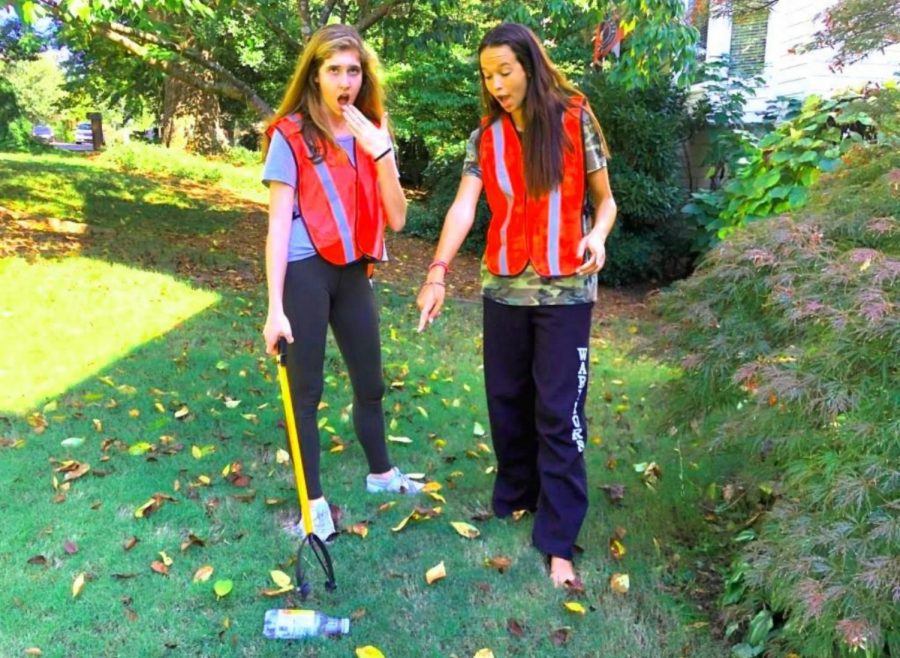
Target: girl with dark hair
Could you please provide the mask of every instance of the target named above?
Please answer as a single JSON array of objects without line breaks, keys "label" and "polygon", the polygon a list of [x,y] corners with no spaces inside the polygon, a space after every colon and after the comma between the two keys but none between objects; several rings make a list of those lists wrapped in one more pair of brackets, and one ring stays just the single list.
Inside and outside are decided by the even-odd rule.
[{"label": "girl with dark hair", "polygon": [[[500,518],[522,509],[534,512],[533,543],[548,558],[551,580],[556,587],[574,581],[573,549],[587,510],[587,485],[583,454],[587,433],[584,410],[588,379],[591,313],[597,290],[597,274],[606,261],[605,242],[617,215],[606,166],[608,153],[600,127],[586,100],[551,63],[533,31],[512,22],[492,29],[478,48],[485,116],[470,138],[458,193],[446,216],[439,243],[418,298],[420,332],[439,315],[445,298],[444,279],[450,263],[472,226],[479,196],[484,189],[491,212],[482,271],[485,381],[491,432],[498,464],[491,506]],[[587,198],[593,202],[593,213],[585,213]]]},{"label": "girl with dark hair", "polygon": [[314,33],[304,49],[283,100],[266,131],[264,181],[269,187],[269,220],[266,250],[268,313],[263,333],[268,354],[276,354],[279,338],[287,340],[287,367],[302,449],[304,468],[316,535],[325,540],[336,532],[319,480],[320,437],[316,415],[322,394],[326,335],[329,324],[346,363],[353,391],[353,424],[369,465],[366,487],[369,492],[418,493],[421,487],[391,465],[386,447],[382,403],[384,391],[377,309],[367,267],[385,257],[383,237],[385,225],[398,232],[405,225],[406,203],[400,184],[377,71],[377,60],[353,27],[333,24]]}]

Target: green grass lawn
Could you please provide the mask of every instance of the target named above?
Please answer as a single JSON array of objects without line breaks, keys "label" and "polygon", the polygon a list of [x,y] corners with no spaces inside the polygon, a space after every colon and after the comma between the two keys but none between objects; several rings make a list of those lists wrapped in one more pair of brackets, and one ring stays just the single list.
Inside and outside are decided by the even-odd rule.
[{"label": "green grass lawn", "polygon": [[[663,431],[666,412],[647,403],[653,388],[675,374],[653,362],[628,356],[636,334],[653,329],[615,320],[601,327],[593,341],[588,449],[591,507],[579,543],[585,550],[577,562],[586,588],[582,595],[552,589],[540,557],[530,546],[530,520],[479,520],[489,508],[494,460],[476,426],[488,428],[480,365],[480,308],[472,304],[453,303],[427,334],[416,335],[414,300],[380,285],[388,434],[411,442],[389,444],[394,462],[439,484],[445,501],[374,496],[364,493],[365,459],[351,429],[349,379],[333,345],[329,346],[322,416],[323,482],[329,500],[343,510],[343,527],[366,522],[369,535],[342,534],[331,548],[337,570],[338,591],[326,593],[315,570],[313,597],[303,605],[290,595],[268,598],[260,592],[274,588],[270,570],[292,571],[296,543],[280,527],[297,515],[291,468],[276,459],[284,440],[274,363],[264,355],[259,331],[265,314],[264,291],[204,290],[156,269],[140,269],[86,254],[73,259],[0,259],[0,344],[4,345],[0,421],[1,534],[0,656],[19,656],[32,646],[49,656],[349,656],[359,647],[374,644],[388,657],[469,656],[487,647],[497,656],[722,657],[728,650],[709,636],[706,616],[684,596],[702,559],[703,521],[696,505],[708,485],[711,459],[694,451],[688,439]],[[101,209],[85,211],[84,189],[129,175],[79,158],[0,156],[0,206],[31,208],[22,198],[48,188],[67,190],[49,213],[94,225],[115,226]],[[147,241],[160,226],[176,226],[187,236],[208,230],[206,212],[227,228],[229,209],[169,204],[161,214],[153,199],[179,193],[148,179],[155,191],[109,207],[132,219],[113,234],[129,231],[134,244]],[[264,610],[295,605],[353,618],[350,637],[299,644],[266,640],[261,635]],[[438,516],[391,531],[417,504],[442,508]],[[657,461],[664,475],[653,489],[645,485],[633,465]],[[607,546],[617,527],[625,530],[625,557],[613,561]],[[600,486],[618,483],[626,486],[623,506],[612,507]],[[138,519],[134,512],[156,494],[171,496],[152,515]],[[477,539],[462,538],[449,523],[464,520],[481,530]],[[608,582],[615,572],[629,574],[628,593],[613,593]],[[443,560],[448,577],[427,586],[424,572]],[[231,481],[222,471],[239,463],[249,482]],[[234,583],[229,595],[217,599],[213,583],[227,579]],[[195,572],[207,564],[215,570],[207,582],[192,583]],[[495,556],[512,561],[503,573],[484,564]],[[66,472],[80,464],[91,466],[87,473],[65,483]],[[158,262],[168,263],[170,246],[161,242]],[[567,611],[566,601],[582,603],[585,615]],[[150,567],[170,557],[167,576]],[[73,598],[73,583],[83,573],[85,586]]]}]

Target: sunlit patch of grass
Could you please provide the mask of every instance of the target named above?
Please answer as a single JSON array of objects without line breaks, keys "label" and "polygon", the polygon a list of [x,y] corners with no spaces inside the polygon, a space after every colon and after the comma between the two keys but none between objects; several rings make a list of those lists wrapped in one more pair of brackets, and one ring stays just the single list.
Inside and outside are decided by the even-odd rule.
[{"label": "sunlit patch of grass", "polygon": [[20,259],[8,259],[0,262],[0,271],[4,284],[0,292],[0,343],[5,347],[0,354],[0,412],[23,413],[44,399],[58,394],[149,340],[164,333],[179,323],[215,303],[218,295],[189,287],[168,276],[85,258],[70,258],[65,260],[30,263]]}]

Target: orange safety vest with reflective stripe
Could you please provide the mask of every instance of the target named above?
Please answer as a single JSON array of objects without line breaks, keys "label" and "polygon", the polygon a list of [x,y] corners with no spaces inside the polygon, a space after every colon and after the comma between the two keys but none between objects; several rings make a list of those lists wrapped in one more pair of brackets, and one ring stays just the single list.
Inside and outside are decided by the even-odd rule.
[{"label": "orange safety vest with reflective stripe", "polygon": [[268,129],[269,139],[277,129],[288,143],[297,166],[297,195],[300,214],[315,249],[321,257],[332,264],[345,265],[364,259],[381,260],[384,254],[385,217],[377,182],[376,164],[373,158],[362,149],[355,146],[356,167],[343,149],[326,146],[320,162],[312,162],[310,150],[302,135],[302,118],[297,113],[283,117]]},{"label": "orange safety vest with reflective stripe", "polygon": [[561,184],[538,199],[529,195],[525,184],[522,145],[509,113],[490,123],[488,118],[483,119],[480,147],[480,161],[483,183],[492,216],[488,228],[485,264],[494,275],[513,276],[520,274],[530,262],[540,276],[565,276],[574,274],[584,259],[577,256],[577,245],[584,235],[582,216],[585,191],[584,150],[581,128],[582,97],[572,97],[562,117],[563,128],[572,148],[563,148],[563,174]]}]

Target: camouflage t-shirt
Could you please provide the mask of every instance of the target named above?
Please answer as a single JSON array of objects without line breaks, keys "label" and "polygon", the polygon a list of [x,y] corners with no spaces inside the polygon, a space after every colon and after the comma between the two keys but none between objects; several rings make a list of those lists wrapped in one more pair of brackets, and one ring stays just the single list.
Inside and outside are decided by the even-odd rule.
[{"label": "camouflage t-shirt", "polygon": [[[542,277],[529,264],[521,274],[514,276],[498,276],[490,272],[482,260],[481,273],[483,296],[496,302],[511,305],[524,306],[581,304],[596,301],[597,293],[597,275],[554,277]],[[585,175],[606,167],[607,163],[604,155],[600,136],[587,113],[583,111],[581,118],[584,153]],[[462,174],[482,178],[477,142],[480,129],[476,129],[470,136],[466,148],[466,155]],[[585,208],[582,218],[584,233],[590,230],[593,219]]]}]

